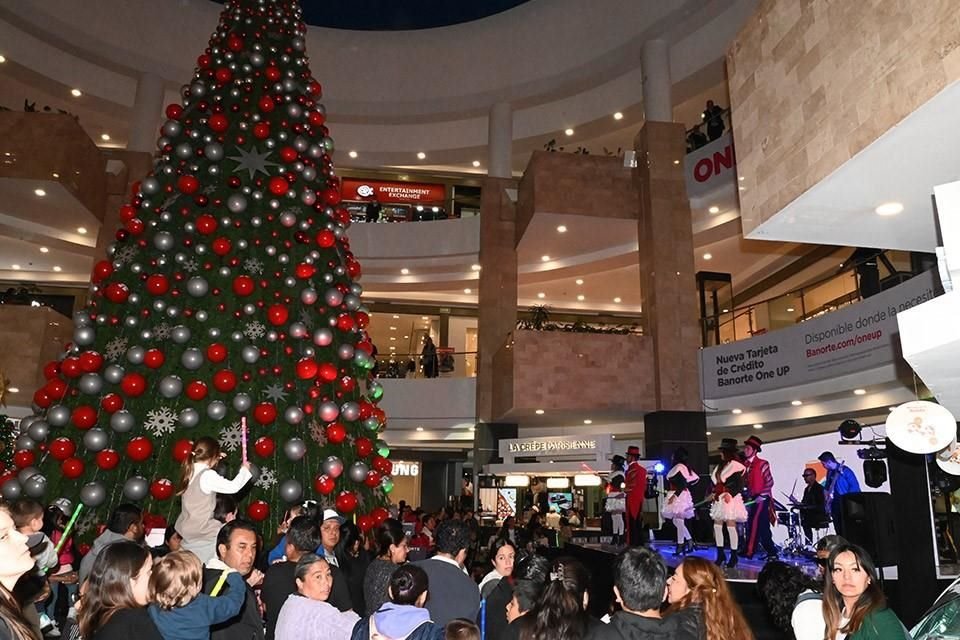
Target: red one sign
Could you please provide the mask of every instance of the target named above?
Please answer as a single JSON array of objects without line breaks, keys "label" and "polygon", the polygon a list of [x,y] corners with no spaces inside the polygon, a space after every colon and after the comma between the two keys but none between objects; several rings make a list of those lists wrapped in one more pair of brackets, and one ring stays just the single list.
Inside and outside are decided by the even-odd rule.
[{"label": "red one sign", "polygon": [[445,201],[446,195],[445,185],[439,184],[419,183],[395,181],[363,180],[351,178],[343,178],[341,187],[342,199],[352,201],[366,201],[375,198],[382,203],[396,203],[430,205],[440,205]]}]

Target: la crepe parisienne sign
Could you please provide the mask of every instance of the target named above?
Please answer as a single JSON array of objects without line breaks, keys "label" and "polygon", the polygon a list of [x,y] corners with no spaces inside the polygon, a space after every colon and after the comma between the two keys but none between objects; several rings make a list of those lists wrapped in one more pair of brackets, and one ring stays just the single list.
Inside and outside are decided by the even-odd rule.
[{"label": "la crepe parisienne sign", "polygon": [[572,436],[559,436],[555,437],[533,438],[502,440],[499,444],[500,455],[514,455],[548,453],[570,453],[595,452],[598,447],[597,440],[592,438],[583,438]]}]

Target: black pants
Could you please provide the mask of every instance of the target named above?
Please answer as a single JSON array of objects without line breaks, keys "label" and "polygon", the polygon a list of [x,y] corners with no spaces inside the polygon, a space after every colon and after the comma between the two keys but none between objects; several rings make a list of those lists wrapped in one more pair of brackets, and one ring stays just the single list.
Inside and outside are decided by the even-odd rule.
[{"label": "black pants", "polygon": [[757,547],[761,546],[770,555],[775,555],[777,550],[772,540],[768,507],[769,497],[758,497],[748,508],[748,518],[744,546],[744,555],[749,557],[753,555]]},{"label": "black pants", "polygon": [[632,517],[628,510],[624,515],[628,538],[628,544],[631,546],[639,546],[647,543],[648,539],[645,535],[645,529],[642,520],[642,509],[636,518]]}]

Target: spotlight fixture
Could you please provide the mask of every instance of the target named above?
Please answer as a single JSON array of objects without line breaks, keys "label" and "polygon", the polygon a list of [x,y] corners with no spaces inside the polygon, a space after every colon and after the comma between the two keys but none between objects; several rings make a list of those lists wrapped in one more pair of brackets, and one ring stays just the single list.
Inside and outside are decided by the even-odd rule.
[{"label": "spotlight fixture", "polygon": [[348,154],[349,157],[354,159],[358,157],[358,155],[357,151],[349,151]]},{"label": "spotlight fixture", "polygon": [[844,440],[854,440],[860,436],[862,429],[862,425],[854,419],[847,419],[841,423],[838,429],[841,436]]},{"label": "spotlight fixture", "polygon": [[578,285],[583,285],[584,282],[583,279],[576,279],[575,282]]},{"label": "spotlight fixture", "polygon": [[703,259],[706,260],[711,260],[712,258],[712,254],[708,252],[703,254]]},{"label": "spotlight fixture", "polygon": [[763,429],[763,424],[753,424],[753,428],[756,429]]},{"label": "spotlight fixture", "polygon": [[735,408],[731,410],[734,415],[738,415],[742,414],[742,410],[743,409]]},{"label": "spotlight fixture", "polygon": [[418,152],[417,154],[417,158],[421,160],[425,159],[426,157],[426,156],[425,152]]},{"label": "spotlight fixture", "polygon": [[417,426],[419,427],[416,427],[416,431],[419,432],[423,432],[424,430],[425,429],[421,426]]},{"label": "spotlight fixture", "polygon": [[865,389],[860,388],[853,390],[854,395],[861,396],[866,394],[867,393]]},{"label": "spotlight fixture", "polygon": [[466,288],[463,290],[465,294],[471,294],[472,292],[473,291],[469,288]]},{"label": "spotlight fixture", "polygon": [[111,138],[109,134],[105,133],[104,133],[100,136],[103,141],[110,141]]},{"label": "spotlight fixture", "polygon": [[585,296],[583,294],[579,294],[577,297],[578,302],[579,301],[583,301],[585,300]]},{"label": "spotlight fixture", "polygon": [[87,233],[87,229],[84,227],[78,227],[77,230],[78,233],[82,235]]},{"label": "spotlight fixture", "polygon": [[558,233],[564,233],[567,231],[567,227],[564,225],[559,225],[556,229]]},{"label": "spotlight fixture", "polygon": [[547,262],[551,259],[549,255],[544,255],[540,257],[542,262]]},{"label": "spotlight fixture", "polygon": [[1,55],[0,56],[0,64],[2,64],[6,62],[6,60],[5,56]]},{"label": "spotlight fixture", "polygon": [[75,97],[80,97],[82,96],[82,92],[78,89],[75,88],[71,90],[71,95]]},{"label": "spotlight fixture", "polygon": [[61,272],[62,270],[63,269],[59,266],[54,266],[53,269],[54,272]]},{"label": "spotlight fixture", "polygon": [[792,406],[800,406],[804,403],[800,400],[794,400],[790,402]]},{"label": "spotlight fixture", "polygon": [[881,216],[889,216],[898,214],[902,212],[904,208],[903,204],[899,202],[888,202],[880,205],[875,208],[875,213]]},{"label": "spotlight fixture", "polygon": [[39,197],[44,197],[46,194],[45,190],[38,188],[34,190],[35,195]]},{"label": "spotlight fixture", "polygon": [[614,303],[621,303],[622,301],[623,300],[619,297],[616,297],[613,299]]},{"label": "spotlight fixture", "polygon": [[408,268],[402,268],[401,270],[401,274],[404,275],[408,275],[410,272]]},{"label": "spotlight fixture", "polygon": [[542,409],[538,409],[534,412],[538,415],[543,415],[545,412],[546,411]]},{"label": "spotlight fixture", "polygon": [[543,292],[539,292],[537,295],[538,299],[544,299],[546,296],[547,295]]},{"label": "spotlight fixture", "polygon": [[473,167],[477,168],[480,167],[481,163],[479,160],[474,160],[472,163]]},{"label": "spotlight fixture", "polygon": [[712,214],[718,214],[720,210],[718,206],[713,206],[709,207],[708,212]]},{"label": "spotlight fixture", "polygon": [[40,246],[39,251],[42,253],[47,253],[49,252],[49,248],[44,246]]},{"label": "spotlight fixture", "polygon": [[480,271],[482,268],[480,264],[474,264],[472,265],[471,266],[471,270],[474,271]]},{"label": "spotlight fixture", "polygon": [[612,117],[616,120],[622,120],[624,116],[622,112],[615,112]]},{"label": "spotlight fixture", "polygon": [[590,425],[594,422],[590,419],[586,419],[582,422],[586,425]]},{"label": "spotlight fixture", "polygon": [[574,129],[570,128],[566,128],[564,132],[566,136],[573,136],[574,134]]}]

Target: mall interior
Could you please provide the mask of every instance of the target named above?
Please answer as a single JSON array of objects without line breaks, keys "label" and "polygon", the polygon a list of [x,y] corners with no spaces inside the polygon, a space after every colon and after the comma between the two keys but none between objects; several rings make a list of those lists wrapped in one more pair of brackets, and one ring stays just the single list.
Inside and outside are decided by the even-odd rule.
[{"label": "mall interior", "polygon": [[[312,76],[322,84],[325,123],[352,255],[364,267],[360,279],[384,415],[394,483],[390,499],[433,511],[468,502],[492,528],[543,500],[584,516],[572,539],[587,554],[611,554],[603,518],[612,457],[638,446],[648,481],[643,507],[644,535],[674,547],[674,525],[661,515],[673,453],[682,446],[702,481],[693,486],[695,500],[706,497],[725,441],[758,438],[773,473],[773,540],[795,565],[815,568],[792,501],[803,493],[805,469],[833,492],[824,450],[853,471],[866,497],[851,506],[849,537],[875,556],[890,604],[907,627],[915,625],[960,573],[960,463],[955,416],[960,415],[960,303],[951,281],[960,277],[960,54],[960,16],[950,1],[676,0],[669,2],[518,0],[484,3],[455,17],[440,5],[393,23],[384,3],[304,2],[305,50]],[[57,433],[29,433],[19,420],[48,415],[34,393],[50,386],[47,365],[84,340],[75,314],[100,297],[95,264],[141,273],[125,207],[162,155],[182,152],[170,142],[181,131],[169,108],[189,96],[198,66],[225,5],[211,0],[0,1],[0,410],[11,430],[8,447],[44,452]],[[224,172],[251,179],[277,165],[282,138],[263,147],[277,154],[252,160],[225,144]],[[702,514],[689,527],[704,556],[713,559],[713,524]],[[762,560],[727,573],[729,581],[753,588]],[[123,342],[106,360],[139,364]],[[243,267],[258,276],[263,264]]]}]

